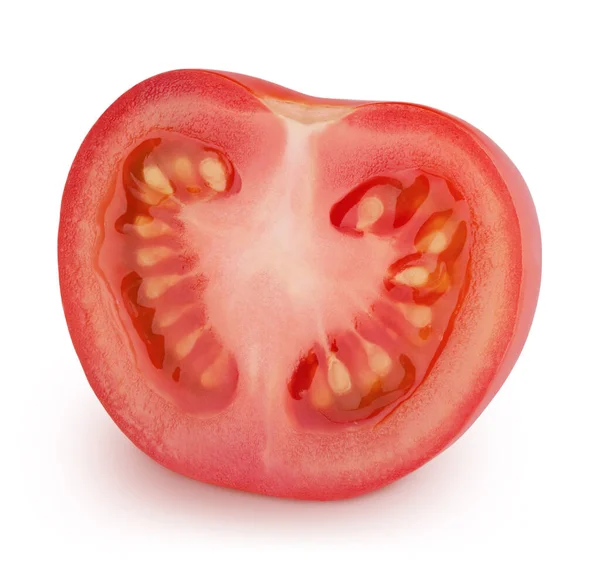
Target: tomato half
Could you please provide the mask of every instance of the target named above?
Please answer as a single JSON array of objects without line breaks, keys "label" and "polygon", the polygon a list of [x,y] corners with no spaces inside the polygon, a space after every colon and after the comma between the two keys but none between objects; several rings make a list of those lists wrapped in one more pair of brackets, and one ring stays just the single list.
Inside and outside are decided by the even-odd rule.
[{"label": "tomato half", "polygon": [[540,283],[541,250],[539,228],[532,200],[516,167],[489,138],[465,122],[437,110],[411,104],[330,100],[309,97],[258,79],[222,72],[186,70],[166,73],[140,83],[118,99],[93,126],[75,158],[64,190],[58,242],[62,300],[72,340],[92,388],[117,425],[140,449],[170,469],[202,481],[270,495],[312,499],[344,498],[375,489],[412,471],[444,449],[467,429],[501,386],[519,355],[532,321]]}]

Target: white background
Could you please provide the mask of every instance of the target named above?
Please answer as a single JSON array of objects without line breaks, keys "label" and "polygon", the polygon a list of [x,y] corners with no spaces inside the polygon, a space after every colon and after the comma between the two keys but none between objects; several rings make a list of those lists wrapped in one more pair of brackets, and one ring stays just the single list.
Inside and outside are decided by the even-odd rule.
[{"label": "white background", "polygon": [[[5,2],[0,9],[2,73],[0,94],[1,194],[1,338],[0,565],[221,565],[225,562],[266,565],[328,565],[351,562],[373,565],[600,565],[598,538],[600,498],[599,434],[600,421],[598,217],[600,204],[599,33],[596,1],[542,2],[398,2],[221,1],[169,2]],[[485,413],[459,442],[419,471],[385,489],[354,500],[324,504],[281,501],[206,486],[169,473],[136,450],[109,419],[88,386],[70,342],[60,304],[55,250],[61,193],[70,164],[83,137],[103,110],[132,84],[161,71],[186,67],[222,69],[258,76],[310,94],[337,98],[402,100],[430,105],[460,116],[486,132],[511,156],[528,182],[539,212],[544,244],[543,282],[537,316],[528,342],[511,377]]]}]

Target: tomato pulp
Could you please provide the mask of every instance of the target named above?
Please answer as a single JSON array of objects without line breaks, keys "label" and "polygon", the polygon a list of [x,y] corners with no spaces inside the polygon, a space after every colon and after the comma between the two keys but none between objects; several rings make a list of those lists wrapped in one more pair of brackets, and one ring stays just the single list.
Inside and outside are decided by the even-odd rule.
[{"label": "tomato pulp", "polygon": [[389,483],[422,465],[457,439],[484,409],[506,378],[522,348],[532,320],[540,284],[541,244],[535,209],[523,179],[507,156],[486,136],[462,120],[433,109],[407,103],[344,101],[309,97],[258,79],[224,72],[186,70],[163,73],[138,84],[112,104],[88,133],[73,163],[63,195],[58,243],[62,300],[73,343],[92,388],[117,425],[142,450],[169,469],[202,481],[275,496],[329,500],[357,495]]}]

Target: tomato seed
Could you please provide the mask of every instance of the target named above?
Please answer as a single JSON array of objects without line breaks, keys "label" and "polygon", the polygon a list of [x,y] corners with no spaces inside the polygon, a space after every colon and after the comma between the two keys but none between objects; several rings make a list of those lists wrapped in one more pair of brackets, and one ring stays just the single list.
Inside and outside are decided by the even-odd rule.
[{"label": "tomato seed", "polygon": [[199,169],[200,173],[209,187],[215,191],[220,192],[226,191],[227,183],[227,173],[224,165],[218,158],[206,158],[200,162]]},{"label": "tomato seed", "polygon": [[358,213],[358,219],[356,225],[357,230],[363,231],[368,228],[380,219],[384,212],[384,206],[381,200],[376,197],[367,197],[359,201],[357,215]]},{"label": "tomato seed", "polygon": [[169,275],[149,277],[145,279],[142,285],[144,289],[144,293],[148,299],[156,299],[165,293],[170,288],[178,282],[181,278],[181,276],[174,274]]},{"label": "tomato seed", "polygon": [[421,266],[413,266],[405,269],[398,273],[393,279],[395,283],[408,285],[414,287],[422,287],[428,282],[430,275],[429,271],[425,268]]},{"label": "tomato seed", "polygon": [[171,248],[163,246],[162,247],[144,248],[137,251],[136,256],[138,265],[145,267],[152,266],[172,256],[173,252]]},{"label": "tomato seed", "polygon": [[169,181],[158,166],[154,165],[144,167],[143,174],[144,181],[153,189],[165,195],[169,195],[173,194],[173,189]]},{"label": "tomato seed", "polygon": [[334,393],[339,395],[350,391],[352,387],[350,374],[347,367],[334,355],[330,355],[328,359],[328,382]]},{"label": "tomato seed", "polygon": [[180,156],[174,160],[174,170],[177,176],[183,180],[187,182],[191,181],[193,178],[193,171],[192,164],[189,158],[184,156]]},{"label": "tomato seed", "polygon": [[178,341],[175,346],[175,353],[178,358],[181,359],[185,358],[192,350],[200,336],[201,336],[205,329],[203,328],[198,328],[193,331]]}]

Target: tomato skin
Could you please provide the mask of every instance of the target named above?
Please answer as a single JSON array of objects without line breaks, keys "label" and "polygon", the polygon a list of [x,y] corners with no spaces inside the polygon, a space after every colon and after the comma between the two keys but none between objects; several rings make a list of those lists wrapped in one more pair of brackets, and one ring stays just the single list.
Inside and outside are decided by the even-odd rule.
[{"label": "tomato skin", "polygon": [[[456,440],[477,418],[505,381],[524,345],[534,314],[541,278],[541,239],[535,209],[524,180],[504,152],[473,126],[440,111],[415,105],[315,99],[257,79],[222,72],[185,70],[162,74],[142,82],[120,97],[99,119],[82,144],[68,176],[62,204],[58,243],[59,270],[64,311],[73,343],[92,388],[111,417],[133,443],[165,467],[202,481],[275,496],[323,500],[351,497],[383,486],[418,468]],[[131,347],[97,271],[95,261],[102,233],[97,228],[100,209],[116,165],[132,142],[155,129],[166,126],[191,135],[200,135],[221,145],[234,138],[238,148],[252,147],[268,139],[268,150],[259,155],[241,149],[233,157],[237,163],[268,170],[285,141],[277,121],[260,99],[266,97],[303,104],[341,106],[356,110],[342,120],[339,132],[333,127],[322,143],[325,178],[350,185],[361,176],[360,164],[344,178],[333,166],[333,154],[352,156],[353,148],[345,145],[346,126],[357,129],[357,141],[367,148],[379,144],[386,156],[388,139],[400,125],[412,133],[425,129],[441,141],[451,140],[489,182],[502,228],[499,258],[481,251],[481,264],[504,262],[509,273],[498,301],[502,308],[500,319],[492,322],[480,301],[490,289],[483,268],[475,274],[466,308],[436,367],[411,397],[377,427],[354,428],[334,434],[299,430],[280,403],[272,407],[249,389],[241,388],[235,402],[221,413],[204,417],[183,413],[149,388],[130,353]],[[472,354],[468,348],[476,331],[471,322],[494,328]],[[422,159],[436,161],[422,148],[403,158],[408,162]],[[480,244],[491,235],[475,223],[474,230]],[[486,195],[472,196],[473,215]],[[456,378],[461,367],[467,377],[459,384]],[[477,219],[485,229],[485,219]]]},{"label": "tomato skin", "polygon": [[488,137],[481,131],[460,119],[453,117],[477,140],[488,154],[506,184],[511,196],[519,222],[521,249],[521,273],[518,311],[510,343],[495,377],[490,383],[485,394],[456,437],[455,440],[466,431],[491,401],[507,378],[521,353],[532,324],[537,304],[541,282],[542,264],[542,250],[540,226],[534,204],[525,181],[514,164],[502,150]]}]

